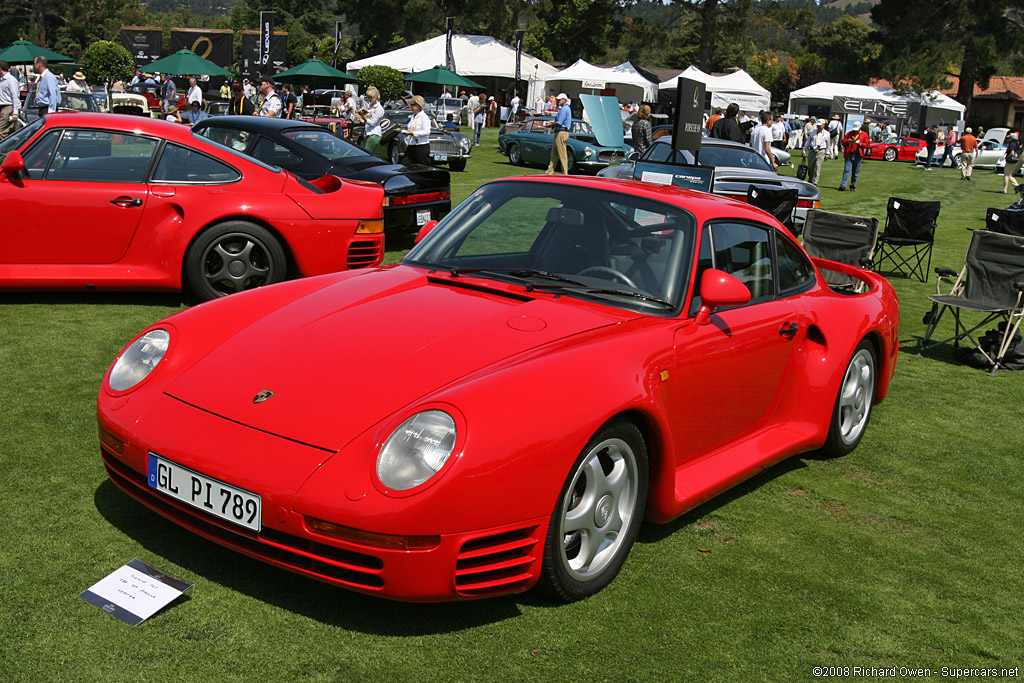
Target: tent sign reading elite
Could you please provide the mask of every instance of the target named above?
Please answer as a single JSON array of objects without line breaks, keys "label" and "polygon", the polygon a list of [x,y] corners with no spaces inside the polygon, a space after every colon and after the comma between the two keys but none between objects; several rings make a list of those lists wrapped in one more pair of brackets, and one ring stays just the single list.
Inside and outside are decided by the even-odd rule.
[{"label": "tent sign reading elite", "polygon": [[80,594],[81,598],[133,626],[138,625],[189,591],[194,590],[194,584],[189,584],[170,577],[154,567],[137,558],[121,567]]}]

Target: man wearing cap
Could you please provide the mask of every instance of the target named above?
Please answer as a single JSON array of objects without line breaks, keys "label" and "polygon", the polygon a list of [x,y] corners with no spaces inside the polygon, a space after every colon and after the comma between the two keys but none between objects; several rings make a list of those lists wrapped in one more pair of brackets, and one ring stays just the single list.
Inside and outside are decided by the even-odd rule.
[{"label": "man wearing cap", "polygon": [[255,112],[255,108],[251,101],[245,96],[243,87],[241,83],[236,82],[231,85],[231,101],[229,107],[230,114],[235,115],[253,115]]},{"label": "man wearing cap", "polygon": [[1024,157],[1019,140],[1018,132],[1014,131],[1007,136],[1006,141],[1004,176],[1004,185],[1000,193],[1007,193],[1010,183],[1015,187],[1019,184],[1014,176],[1021,168],[1024,163]]},{"label": "man wearing cap", "polygon": [[960,138],[960,147],[961,151],[960,156],[961,170],[962,180],[970,181],[977,149],[977,139],[973,134],[972,128],[968,127]]},{"label": "man wearing cap", "polygon": [[554,174],[556,162],[560,163],[563,174],[568,175],[569,171],[567,163],[567,156],[566,147],[569,136],[569,131],[571,127],[572,117],[568,96],[564,93],[560,93],[555,97],[559,107],[554,121],[547,123],[548,127],[553,128],[555,133],[551,153],[551,159],[545,174]]},{"label": "man wearing cap", "polygon": [[177,94],[175,85],[170,74],[164,74],[164,82],[161,91],[162,107],[165,112],[169,112],[170,108],[174,105],[176,113],[176,106]]},{"label": "man wearing cap", "polygon": [[73,74],[72,79],[65,88],[66,91],[71,92],[88,92],[89,90],[85,75],[80,69]]},{"label": "man wearing cap", "polygon": [[805,157],[809,154],[808,169],[808,180],[818,186],[822,166],[828,154],[830,146],[830,135],[825,127],[827,123],[825,119],[820,118],[815,121],[815,129],[808,137],[803,149]]},{"label": "man wearing cap", "polygon": [[[852,125],[852,129],[842,138],[842,145],[845,161],[843,177],[838,190],[843,191],[849,190],[854,192],[863,158],[863,150],[871,142],[866,132],[862,130],[862,125],[860,121],[855,121]],[[846,186],[849,180],[849,187]]]},{"label": "man wearing cap", "polygon": [[142,72],[136,69],[135,74],[129,84],[132,86],[138,85],[142,79]]},{"label": "man wearing cap", "polygon": [[10,65],[5,61],[0,60],[0,141],[14,132],[21,111],[20,88],[16,78],[10,73]]},{"label": "man wearing cap", "polygon": [[38,115],[41,119],[48,113],[56,112],[61,102],[61,94],[56,76],[48,68],[48,60],[41,56],[34,59],[34,68],[40,74],[37,84],[35,100],[38,110]]},{"label": "man wearing cap", "polygon": [[275,91],[271,81],[267,79],[263,79],[260,83],[259,92],[262,99],[262,102],[257,112],[257,116],[272,117],[280,117],[283,106],[280,98]]}]

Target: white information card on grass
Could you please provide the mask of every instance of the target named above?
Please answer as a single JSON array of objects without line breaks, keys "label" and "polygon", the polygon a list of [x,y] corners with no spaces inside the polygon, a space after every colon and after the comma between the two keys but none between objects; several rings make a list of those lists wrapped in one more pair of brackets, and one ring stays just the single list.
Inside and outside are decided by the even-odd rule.
[{"label": "white information card on grass", "polygon": [[195,587],[189,584],[170,577],[154,567],[136,558],[99,581],[81,594],[80,597],[133,626],[141,623]]}]

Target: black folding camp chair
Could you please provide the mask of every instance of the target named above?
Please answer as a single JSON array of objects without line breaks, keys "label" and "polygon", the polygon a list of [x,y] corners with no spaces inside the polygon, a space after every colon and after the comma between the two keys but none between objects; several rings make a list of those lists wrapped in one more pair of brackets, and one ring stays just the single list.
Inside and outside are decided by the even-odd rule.
[{"label": "black folding camp chair", "polygon": [[765,211],[776,218],[795,235],[799,234],[799,229],[794,225],[793,216],[799,196],[799,191],[795,189],[776,189],[749,185],[747,193],[747,203]]},{"label": "black folding camp chair", "polygon": [[[875,271],[895,272],[918,278],[923,282],[927,282],[937,218],[940,210],[940,202],[925,202],[891,197],[888,202],[886,224],[878,239],[878,245],[875,255]],[[891,263],[893,271],[885,271],[883,267],[887,262]]]},{"label": "black folding camp chair", "polygon": [[988,208],[986,212],[986,230],[999,233],[1020,236],[1024,236],[1024,211],[1020,210]]},{"label": "black folding camp chair", "polygon": [[[803,229],[802,240],[806,251],[810,256],[867,268],[871,268],[873,255],[878,236],[879,226],[878,219],[874,218],[842,214],[813,209],[808,211]],[[827,269],[821,270],[827,283],[834,288],[847,289],[860,292],[865,284],[855,277]]]},{"label": "black folding camp chair", "polygon": [[[925,349],[952,341],[956,349],[963,338],[972,341],[992,365],[991,376],[996,374],[1024,317],[1024,237],[979,230],[973,233],[963,269],[959,273],[949,268],[936,268],[938,294],[928,296],[933,304],[924,321],[927,327],[918,355]],[[988,353],[974,336],[978,330],[992,321],[1007,320],[1002,341],[996,354]],[[931,338],[946,310],[952,311],[955,326],[954,335],[940,342],[932,342]],[[961,310],[975,311],[985,315],[981,321],[969,329],[961,317]],[[956,278],[948,294],[940,293],[944,278]]]}]

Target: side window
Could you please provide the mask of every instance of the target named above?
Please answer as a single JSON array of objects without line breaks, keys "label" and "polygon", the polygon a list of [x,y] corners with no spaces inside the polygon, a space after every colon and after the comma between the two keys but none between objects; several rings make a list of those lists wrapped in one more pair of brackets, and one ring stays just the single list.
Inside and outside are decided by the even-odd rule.
[{"label": "side window", "polygon": [[27,177],[37,179],[41,178],[52,156],[61,134],[59,129],[48,133],[35,143],[25,152],[24,159],[26,168],[25,173]]},{"label": "side window", "polygon": [[712,225],[711,231],[713,240],[713,261],[716,268],[734,276],[746,285],[750,291],[752,301],[762,300],[774,296],[774,281],[772,253],[769,230],[746,224],[717,223]]},{"label": "side window", "polygon": [[299,156],[284,146],[265,137],[260,137],[256,144],[250,153],[250,155],[267,164],[277,166],[290,166],[299,164],[301,160]]},{"label": "side window", "polygon": [[695,315],[701,306],[700,287],[701,278],[704,272],[709,269],[714,267],[713,255],[711,239],[711,230],[706,226],[702,233],[698,258],[697,269],[695,275],[693,289],[693,294],[689,311],[690,316]]},{"label": "side window", "polygon": [[154,182],[183,183],[227,183],[236,181],[241,177],[239,172],[227,164],[177,144],[167,143],[158,163],[153,178]]},{"label": "side window", "polygon": [[776,249],[777,253],[780,293],[784,296],[797,293],[811,286],[816,279],[813,267],[803,252],[787,238],[776,232]]},{"label": "side window", "polygon": [[657,162],[667,162],[672,151],[672,146],[669,144],[653,144],[644,157],[645,160]]},{"label": "side window", "polygon": [[65,130],[46,174],[46,180],[58,180],[117,183],[141,183],[145,181],[147,171],[157,146],[157,140],[128,134],[96,130]]},{"label": "side window", "polygon": [[208,126],[196,134],[207,138],[232,149],[244,153],[249,143],[251,135],[249,132],[224,127],[214,126]]}]

